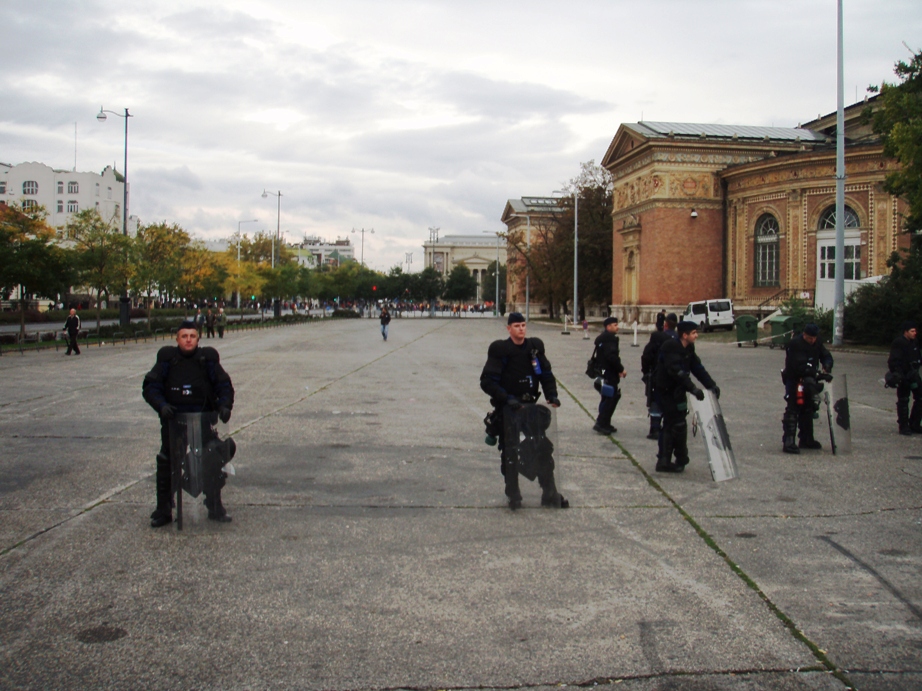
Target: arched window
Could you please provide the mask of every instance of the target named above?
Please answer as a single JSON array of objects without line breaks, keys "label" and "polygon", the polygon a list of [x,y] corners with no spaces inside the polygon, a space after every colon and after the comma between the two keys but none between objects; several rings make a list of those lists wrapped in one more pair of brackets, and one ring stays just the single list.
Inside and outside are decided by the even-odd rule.
[{"label": "arched window", "polygon": [[35,181],[24,181],[23,184],[23,195],[34,195],[38,194],[38,183]]},{"label": "arched window", "polygon": [[[818,226],[818,230],[824,230],[835,229],[836,225],[836,211],[835,206],[830,206],[821,215]],[[860,222],[858,217],[854,210],[845,205],[845,228],[860,228]]]},{"label": "arched window", "polygon": [[755,287],[780,285],[779,262],[780,247],[779,238],[780,229],[777,220],[770,214],[764,214],[757,221],[755,233]]}]

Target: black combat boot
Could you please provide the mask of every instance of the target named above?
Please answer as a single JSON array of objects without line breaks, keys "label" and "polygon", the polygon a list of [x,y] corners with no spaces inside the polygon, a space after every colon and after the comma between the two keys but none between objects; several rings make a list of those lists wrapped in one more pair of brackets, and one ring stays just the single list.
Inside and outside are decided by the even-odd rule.
[{"label": "black combat boot", "polygon": [[909,398],[897,398],[897,412],[899,431],[900,435],[911,435],[912,431],[910,427],[909,414]]},{"label": "black combat boot", "polygon": [[674,441],[673,430],[668,426],[663,425],[661,436],[661,447],[655,468],[656,472],[677,473],[682,472],[683,469],[672,463],[672,457],[674,449]]},{"label": "black combat boot", "polygon": [[914,399],[911,411],[909,415],[909,428],[912,433],[918,434],[922,434],[922,407],[922,399]]},{"label": "black combat boot", "polygon": [[506,457],[505,448],[501,457],[501,471],[504,477],[505,483],[505,494],[508,500],[508,505],[511,510],[515,511],[522,508],[522,496],[520,492],[518,480],[518,473],[516,469],[512,468]]},{"label": "black combat boot", "polygon": [[541,504],[543,507],[564,508],[569,508],[569,503],[557,490],[553,474],[549,477],[543,476],[539,476],[539,483],[542,488]]},{"label": "black combat boot", "polygon": [[171,470],[169,458],[159,453],[156,459],[156,487],[157,507],[151,515],[151,527],[155,528],[164,526],[172,522]]},{"label": "black combat boot", "polygon": [[796,443],[797,423],[797,417],[786,412],[782,420],[783,430],[783,449],[784,453],[797,454],[801,453]]},{"label": "black combat boot", "polygon": [[226,514],[227,512],[221,501],[221,490],[218,488],[212,491],[210,495],[206,495],[204,503],[208,511],[208,519],[224,523],[231,522],[232,518]]},{"label": "black combat boot", "polygon": [[814,450],[818,450],[822,449],[822,444],[815,440],[813,430],[813,412],[811,411],[802,415],[799,421],[799,442],[798,447],[801,449]]}]

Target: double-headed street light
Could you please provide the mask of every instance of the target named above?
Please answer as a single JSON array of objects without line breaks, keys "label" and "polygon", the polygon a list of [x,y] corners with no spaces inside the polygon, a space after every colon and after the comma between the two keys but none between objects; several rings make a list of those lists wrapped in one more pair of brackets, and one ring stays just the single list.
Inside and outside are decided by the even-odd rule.
[{"label": "double-headed street light", "polygon": [[[122,225],[123,229],[123,235],[128,236],[128,177],[127,172],[128,150],[128,121],[131,116],[127,107],[124,110],[124,115],[110,110],[105,110],[101,105],[100,112],[96,115],[98,122],[105,122],[107,119],[106,113],[112,114],[118,117],[123,117],[125,122],[124,137],[123,193]],[[130,303],[126,283],[120,301],[120,326],[127,326],[130,321]]]},{"label": "double-headed street light", "polygon": [[[574,253],[573,276],[573,313],[572,317],[574,329],[576,325],[576,321],[579,312],[577,298],[578,300],[578,189],[574,189],[572,194],[574,206]],[[564,191],[558,190],[553,194],[566,194]],[[569,333],[564,324],[564,333]]]},{"label": "double-headed street light", "polygon": [[[280,224],[280,203],[282,195],[281,191],[275,192],[269,192],[265,188],[261,196],[265,199],[270,195],[278,197],[277,212],[277,220],[276,247],[279,247]],[[275,250],[273,249],[271,264],[273,269],[275,266]],[[280,261],[280,254],[279,259]]]},{"label": "double-headed street light", "polygon": [[[504,235],[499,231],[495,232],[496,238],[496,254],[495,277],[494,311],[494,317],[498,316],[499,290],[499,271],[500,267],[499,262],[500,253],[499,255],[500,238]],[[495,231],[481,231],[485,233],[490,233]]]},{"label": "double-headed street light", "polygon": [[367,232],[374,235],[374,228],[367,231],[363,228],[358,231],[354,228],[350,231],[354,234],[357,232],[361,233],[361,263],[364,267],[364,234]]}]

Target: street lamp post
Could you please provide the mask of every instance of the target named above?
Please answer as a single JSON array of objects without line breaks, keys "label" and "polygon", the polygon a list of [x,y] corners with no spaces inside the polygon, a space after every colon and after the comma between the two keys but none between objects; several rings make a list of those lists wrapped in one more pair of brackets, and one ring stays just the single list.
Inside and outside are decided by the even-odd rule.
[{"label": "street lamp post", "polygon": [[254,219],[250,220],[238,221],[237,246],[237,263],[236,286],[236,307],[240,310],[240,302],[239,277],[240,271],[241,249],[241,225],[244,223],[258,222],[258,219]]},{"label": "street lamp post", "polygon": [[525,217],[527,222],[526,231],[526,298],[525,317],[527,323],[530,316],[530,230],[530,220],[531,216],[528,214],[511,214],[512,217],[521,218]]},{"label": "street lamp post", "polygon": [[374,228],[367,231],[363,228],[358,231],[354,228],[350,231],[354,234],[357,232],[361,233],[361,255],[360,260],[363,267],[364,265],[364,234],[367,232],[374,235]]},{"label": "street lamp post", "polygon": [[[496,238],[496,252],[495,277],[494,311],[494,317],[498,316],[499,290],[499,270],[500,266],[499,257],[500,238],[503,234],[499,232],[495,232]],[[493,231],[482,231],[485,233],[489,233]]]},{"label": "street lamp post", "polygon": [[[574,213],[574,255],[573,278],[573,309],[572,322],[575,329],[578,313],[578,189],[574,189],[573,193]],[[570,333],[566,326],[565,320],[563,333],[568,334]],[[554,194],[566,194],[563,191],[557,190]]]},{"label": "street lamp post", "polygon": [[[280,190],[276,192],[269,192],[264,188],[262,195],[263,198],[267,198],[270,194],[278,198],[277,207],[277,231],[275,241],[272,252],[272,260],[271,264],[272,268],[275,268],[275,258],[276,248],[278,248],[279,254],[279,263],[280,261],[280,246],[279,242],[280,228],[280,205],[281,197],[283,196]],[[274,316],[278,319],[281,315],[281,307],[280,296],[275,298],[274,311]]]},{"label": "street lamp post", "polygon": [[405,254],[405,260],[407,267],[406,273],[410,273],[410,266],[412,263],[412,259],[413,253],[409,252],[408,252],[406,253]]},{"label": "street lamp post", "polygon": [[[107,119],[106,113],[112,114],[118,117],[123,117],[125,122],[124,137],[123,191],[122,227],[123,235],[128,236],[128,179],[127,172],[128,150],[128,126],[130,115],[128,108],[124,108],[124,115],[110,110],[105,110],[101,105],[100,112],[96,115],[98,122],[105,122]],[[128,325],[130,318],[130,303],[126,285],[120,298],[120,325],[124,326]]]}]

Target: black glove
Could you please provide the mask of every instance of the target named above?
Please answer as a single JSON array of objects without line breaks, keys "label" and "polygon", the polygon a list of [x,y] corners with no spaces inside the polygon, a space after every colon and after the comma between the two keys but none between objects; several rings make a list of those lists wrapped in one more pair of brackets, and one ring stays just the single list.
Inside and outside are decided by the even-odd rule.
[{"label": "black glove", "polygon": [[715,384],[708,389],[713,392],[716,398],[719,399],[720,397],[720,391],[719,387]]},{"label": "black glove", "polygon": [[833,376],[829,372],[825,372],[817,375],[815,380],[822,382],[830,382],[833,380]]},{"label": "black glove", "polygon": [[515,397],[510,395],[506,400],[506,405],[513,410],[517,410],[523,407],[523,405],[521,401]]},{"label": "black glove", "polygon": [[169,420],[174,418],[176,411],[174,407],[169,404],[164,404],[160,409],[159,413],[162,420]]},{"label": "black glove", "polygon": [[227,423],[231,417],[231,410],[225,406],[221,406],[218,411],[218,416],[222,423]]},{"label": "black glove", "polygon": [[547,400],[548,404],[555,406],[560,406],[560,400],[556,397],[549,397],[545,400]]},{"label": "black glove", "polygon": [[704,401],[705,397],[704,391],[697,387],[693,389],[692,393],[698,401]]}]

